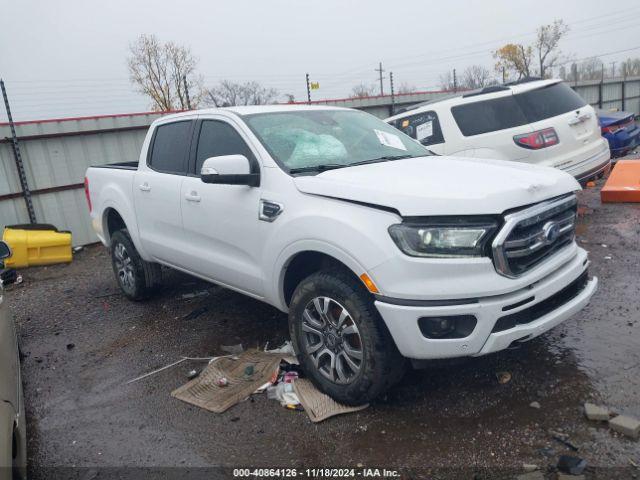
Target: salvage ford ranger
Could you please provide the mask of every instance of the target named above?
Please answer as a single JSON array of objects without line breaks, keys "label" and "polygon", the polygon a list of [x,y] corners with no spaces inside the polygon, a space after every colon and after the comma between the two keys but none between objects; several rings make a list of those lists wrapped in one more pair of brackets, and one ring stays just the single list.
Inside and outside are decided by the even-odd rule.
[{"label": "salvage ford ranger", "polygon": [[596,290],[598,278],[588,278],[588,254],[574,242],[578,183],[568,174],[551,168],[509,162],[438,156],[398,130],[367,113],[341,108],[284,105],[235,107],[177,113],[154,121],[149,130],[138,162],[92,167],[87,172],[85,185],[93,226],[100,240],[110,248],[115,276],[124,294],[134,301],[148,297],[161,281],[161,265],[180,270],[268,303],[288,314],[290,334],[303,370],[320,389],[347,405],[364,403],[379,395],[400,378],[407,360],[422,360],[486,355],[534,338],[582,310]]}]

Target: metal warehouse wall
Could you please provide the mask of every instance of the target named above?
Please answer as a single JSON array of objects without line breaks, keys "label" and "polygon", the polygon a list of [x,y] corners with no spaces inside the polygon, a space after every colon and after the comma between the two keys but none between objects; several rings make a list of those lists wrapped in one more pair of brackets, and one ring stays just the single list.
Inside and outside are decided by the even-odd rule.
[{"label": "metal warehouse wall", "polygon": [[[17,123],[16,128],[28,183],[31,190],[36,218],[39,223],[51,223],[60,229],[69,230],[73,233],[73,244],[78,245],[96,242],[97,238],[91,229],[83,186],[85,170],[92,165],[137,160],[149,124],[161,114],[147,113],[145,114],[110,116],[78,119]],[[30,222],[22,194],[10,137],[9,126],[0,125],[0,228],[9,225]]]},{"label": "metal warehouse wall", "polygon": [[[28,184],[32,192],[35,211],[38,223],[51,223],[59,228],[73,232],[73,245],[83,245],[97,241],[89,223],[89,216],[83,189],[84,174],[88,166],[137,160],[148,126],[162,113],[143,113],[139,114],[117,115],[16,123]],[[10,138],[10,128],[5,124],[0,124],[0,229],[9,224],[28,223],[28,216],[19,181]],[[630,110],[640,115],[640,78],[628,78],[623,89],[621,80],[607,80],[603,83],[595,82],[582,83],[571,86],[590,103],[605,109],[614,108]],[[385,118],[391,114],[390,95],[364,98],[316,101],[311,103],[322,105],[332,105],[357,108],[367,111],[381,118]],[[417,92],[395,96],[395,109],[448,95],[450,92]]]},{"label": "metal warehouse wall", "polygon": [[640,77],[630,77],[626,79],[607,79],[602,82],[597,81],[587,82],[581,82],[577,84],[571,84],[572,88],[593,106],[607,110],[611,109],[622,110],[633,112],[637,115],[640,115]]}]

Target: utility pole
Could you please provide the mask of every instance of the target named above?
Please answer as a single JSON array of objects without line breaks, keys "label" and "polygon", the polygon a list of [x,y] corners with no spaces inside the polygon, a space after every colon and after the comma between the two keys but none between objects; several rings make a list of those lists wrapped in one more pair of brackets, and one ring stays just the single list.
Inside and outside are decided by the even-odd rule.
[{"label": "utility pole", "polygon": [[453,88],[454,92],[457,92],[457,83],[456,70],[454,67],[453,72]]},{"label": "utility pole", "polygon": [[187,80],[186,75],[183,75],[183,81],[186,99],[187,106],[188,110],[192,110],[191,105],[188,88]]},{"label": "utility pole", "polygon": [[306,83],[308,100],[308,104],[311,104],[311,93],[310,84],[309,75],[307,72],[306,77]]},{"label": "utility pole", "polygon": [[30,223],[36,223],[36,217],[34,209],[30,190],[28,184],[19,146],[14,123],[13,121],[4,81],[0,78],[0,87],[3,97],[12,136],[12,146],[16,165],[23,195],[26,205]]},{"label": "utility pole", "polygon": [[503,65],[502,70],[502,83],[505,84],[506,82],[506,69]]},{"label": "utility pole", "polygon": [[391,100],[391,115],[393,116],[395,113],[395,101],[394,90],[393,71],[389,73],[390,80]]},{"label": "utility pole", "polygon": [[384,95],[383,86],[383,72],[386,70],[383,70],[382,66],[382,62],[379,63],[379,68],[373,70],[379,72],[380,92],[380,96]]},{"label": "utility pole", "polygon": [[613,78],[615,78],[615,66],[616,62],[614,61],[610,63],[612,67],[612,71],[611,76]]}]

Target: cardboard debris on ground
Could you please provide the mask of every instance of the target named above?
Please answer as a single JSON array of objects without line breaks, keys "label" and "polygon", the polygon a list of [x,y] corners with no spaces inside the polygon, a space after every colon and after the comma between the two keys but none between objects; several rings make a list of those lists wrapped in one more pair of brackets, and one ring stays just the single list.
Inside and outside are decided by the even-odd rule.
[{"label": "cardboard debris on ground", "polygon": [[287,341],[280,347],[276,349],[268,350],[264,350],[268,353],[277,354],[281,354],[283,360],[290,364],[296,365],[300,364],[297,358],[291,341]]},{"label": "cardboard debris on ground", "polygon": [[309,380],[303,379],[297,379],[294,384],[294,389],[297,396],[309,417],[315,424],[336,415],[356,412],[366,409],[369,405],[367,404],[359,406],[348,406],[338,403],[329,396],[319,391]]},{"label": "cardboard debris on ground", "polygon": [[[173,397],[216,413],[222,413],[232,406],[244,400],[270,380],[277,372],[281,360],[281,356],[253,350],[249,350],[236,357],[222,357],[215,360],[208,365],[199,376],[171,393]],[[225,386],[219,386],[220,380],[225,377],[227,381]]]},{"label": "cardboard debris on ground", "polygon": [[274,351],[248,350],[236,356],[227,356],[214,358],[199,376],[171,393],[172,397],[216,413],[222,413],[234,405],[243,401],[253,394],[262,393],[274,384],[278,384],[279,378],[283,386],[293,383],[293,390],[289,397],[282,399],[288,408],[297,406],[297,399],[313,422],[319,422],[336,415],[360,411],[368,407],[368,404],[354,407],[340,404],[327,395],[321,392],[309,381],[291,372],[287,373],[287,367],[281,367],[282,360],[293,365],[298,363],[295,357],[290,357],[293,350],[289,343]]}]

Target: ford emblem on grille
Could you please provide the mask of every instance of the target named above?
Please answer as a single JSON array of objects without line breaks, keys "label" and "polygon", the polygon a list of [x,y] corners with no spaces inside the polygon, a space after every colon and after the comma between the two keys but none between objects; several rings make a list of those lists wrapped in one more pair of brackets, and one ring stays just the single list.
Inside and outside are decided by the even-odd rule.
[{"label": "ford emblem on grille", "polygon": [[556,241],[560,234],[560,227],[558,223],[554,222],[549,222],[544,225],[543,230],[543,234],[545,239],[548,244],[550,244]]},{"label": "ford emblem on grille", "polygon": [[540,264],[546,259],[574,243],[577,202],[575,194],[566,196],[542,202],[526,208],[505,215],[504,224],[492,242],[492,250],[495,267],[499,274],[512,278],[521,275]]}]

